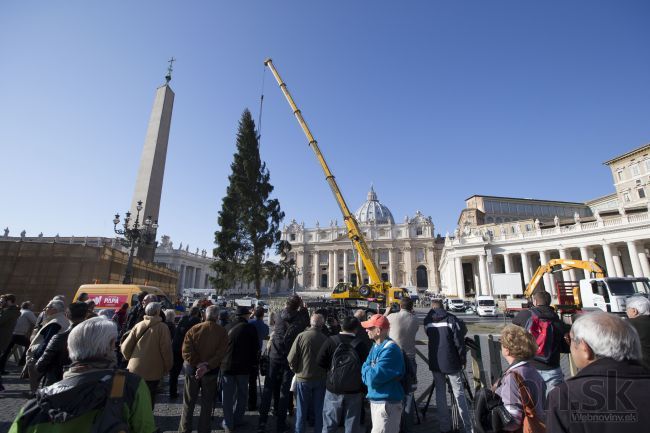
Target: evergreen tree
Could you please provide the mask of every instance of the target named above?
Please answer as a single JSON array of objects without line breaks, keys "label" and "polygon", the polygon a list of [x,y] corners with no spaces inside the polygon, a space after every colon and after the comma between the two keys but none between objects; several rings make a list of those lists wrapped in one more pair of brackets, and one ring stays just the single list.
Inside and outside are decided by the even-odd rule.
[{"label": "evergreen tree", "polygon": [[265,163],[260,159],[258,135],[250,112],[247,108],[243,113],[239,125],[236,142],[236,152],[232,163],[226,195],[222,201],[222,208],[217,219],[221,229],[215,232],[215,244],[214,255],[217,259],[212,266],[217,271],[217,277],[211,279],[212,283],[219,292],[234,286],[236,282],[253,282],[257,297],[261,295],[261,283],[264,276],[277,275],[277,265],[264,261],[266,251],[274,246],[277,252],[281,248],[279,224],[284,217],[278,200],[269,198],[274,188],[270,183],[270,175]]}]

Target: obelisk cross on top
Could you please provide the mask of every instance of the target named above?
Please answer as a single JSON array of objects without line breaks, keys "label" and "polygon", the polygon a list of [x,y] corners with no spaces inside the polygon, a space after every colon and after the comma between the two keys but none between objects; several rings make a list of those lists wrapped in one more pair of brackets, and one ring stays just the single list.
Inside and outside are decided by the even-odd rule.
[{"label": "obelisk cross on top", "polygon": [[[169,85],[173,63],[176,59],[172,57],[169,61],[169,65],[166,77],[166,83],[158,88],[156,92],[147,130],[131,206],[131,214],[136,216],[136,208],[138,200],[143,202],[143,209],[140,214],[143,219],[151,217],[152,221],[158,220],[160,207],[164,174],[174,99],[174,93]],[[149,261],[153,261],[155,249],[155,244],[150,246],[141,246],[138,251],[138,257]]]}]

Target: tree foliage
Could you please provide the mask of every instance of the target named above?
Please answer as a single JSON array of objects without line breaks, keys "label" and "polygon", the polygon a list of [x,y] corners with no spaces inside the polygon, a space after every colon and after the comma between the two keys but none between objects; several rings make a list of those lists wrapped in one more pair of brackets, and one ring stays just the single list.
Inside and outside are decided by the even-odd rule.
[{"label": "tree foliage", "polygon": [[222,201],[222,207],[218,219],[220,229],[215,232],[215,244],[214,255],[217,259],[212,266],[218,275],[210,281],[219,292],[233,287],[238,283],[254,283],[256,295],[260,296],[262,279],[270,276],[273,280],[279,275],[278,266],[265,260],[267,250],[274,247],[277,253],[283,246],[279,225],[284,216],[277,199],[269,198],[274,188],[270,182],[270,175],[265,163],[261,160],[259,150],[259,138],[250,112],[247,108],[242,114],[236,140],[236,151],[233,158],[227,191]]}]

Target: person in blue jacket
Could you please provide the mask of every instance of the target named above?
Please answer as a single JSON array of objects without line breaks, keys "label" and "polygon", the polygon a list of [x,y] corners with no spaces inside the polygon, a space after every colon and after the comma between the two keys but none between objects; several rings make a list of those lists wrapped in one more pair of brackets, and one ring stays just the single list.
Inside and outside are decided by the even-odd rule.
[{"label": "person in blue jacket", "polygon": [[371,350],[362,367],[362,380],[368,389],[367,397],[370,402],[372,425],[372,433],[399,433],[404,392],[400,380],[405,371],[403,355],[399,346],[388,336],[390,324],[387,318],[380,314],[375,314],[367,321],[362,322],[362,326],[366,329],[368,336],[374,343]]}]

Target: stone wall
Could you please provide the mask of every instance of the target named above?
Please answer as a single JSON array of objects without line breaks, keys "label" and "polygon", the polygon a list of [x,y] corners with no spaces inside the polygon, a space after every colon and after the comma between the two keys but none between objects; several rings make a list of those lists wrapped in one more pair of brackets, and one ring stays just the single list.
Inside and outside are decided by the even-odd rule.
[{"label": "stone wall", "polygon": [[[36,310],[43,308],[47,301],[57,294],[65,295],[67,302],[71,301],[79,285],[91,283],[121,283],[128,259],[127,253],[105,246],[101,247],[82,245],[40,242],[0,241],[0,293],[12,293],[16,295],[19,302],[29,300],[34,302]],[[145,284],[158,287],[174,299],[178,278],[178,273],[162,266],[134,258],[133,280],[134,284]]]}]

